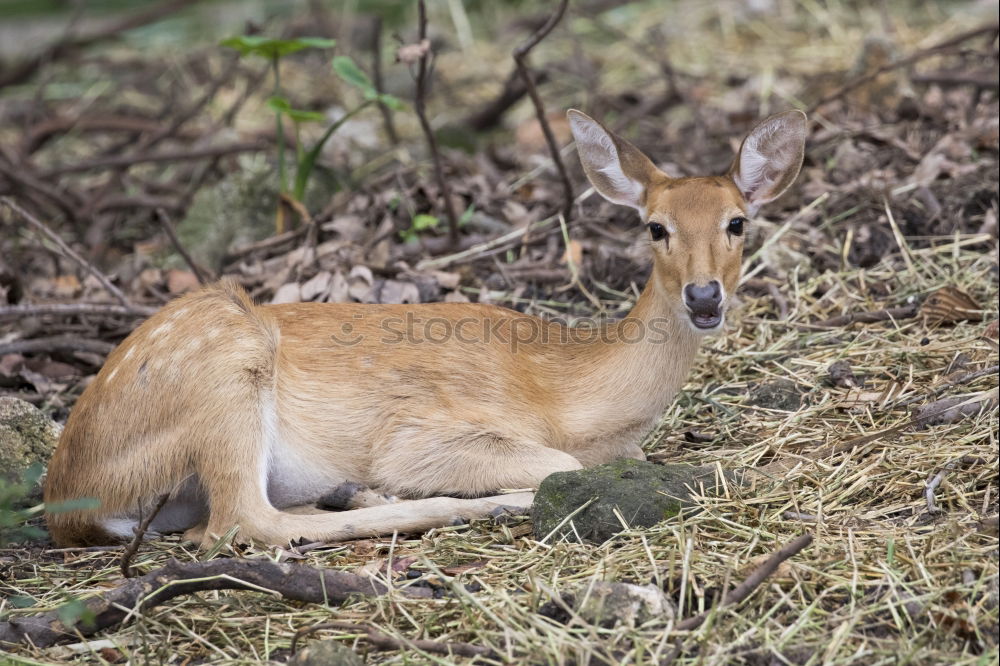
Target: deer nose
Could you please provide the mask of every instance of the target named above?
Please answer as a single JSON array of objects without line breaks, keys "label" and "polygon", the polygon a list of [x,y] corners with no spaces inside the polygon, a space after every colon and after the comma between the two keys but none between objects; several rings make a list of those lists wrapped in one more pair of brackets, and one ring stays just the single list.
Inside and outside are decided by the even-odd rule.
[{"label": "deer nose", "polygon": [[684,289],[684,295],[685,303],[690,310],[696,314],[700,314],[713,315],[718,313],[721,300],[721,286],[717,280],[712,280],[703,286],[692,283],[687,284]]}]

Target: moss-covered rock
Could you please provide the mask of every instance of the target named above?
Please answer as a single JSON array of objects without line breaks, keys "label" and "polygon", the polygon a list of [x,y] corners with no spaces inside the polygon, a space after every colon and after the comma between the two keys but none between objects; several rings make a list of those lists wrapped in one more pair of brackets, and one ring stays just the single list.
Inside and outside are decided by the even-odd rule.
[{"label": "moss-covered rock", "polygon": [[30,403],[11,397],[1,397],[0,402],[0,478],[10,481],[18,480],[29,467],[37,463],[47,464],[52,454],[62,428]]},{"label": "moss-covered rock", "polygon": [[[226,253],[235,246],[259,240],[274,233],[275,213],[278,201],[278,178],[272,166],[260,156],[240,156],[240,168],[212,185],[201,188],[195,196],[185,218],[178,223],[177,232],[182,244],[199,263],[218,270]],[[165,267],[179,268],[184,265],[180,256],[170,255],[164,263]]]},{"label": "moss-covered rock", "polygon": [[[679,513],[682,508],[692,506],[692,490],[699,492],[703,483],[706,494],[716,491],[715,467],[696,467],[682,464],[660,465],[633,459],[621,459],[607,464],[587,469],[555,473],[543,480],[535,496],[531,512],[536,535],[542,538],[558,528],[554,538],[565,536],[575,541],[577,537],[595,543],[602,542],[624,529],[616,510],[631,528],[652,526]],[[565,519],[584,505],[588,505],[569,519]]]},{"label": "moss-covered rock", "polygon": [[289,660],[289,664],[295,666],[363,666],[363,659],[347,646],[340,642],[332,639],[315,642],[300,650]]}]

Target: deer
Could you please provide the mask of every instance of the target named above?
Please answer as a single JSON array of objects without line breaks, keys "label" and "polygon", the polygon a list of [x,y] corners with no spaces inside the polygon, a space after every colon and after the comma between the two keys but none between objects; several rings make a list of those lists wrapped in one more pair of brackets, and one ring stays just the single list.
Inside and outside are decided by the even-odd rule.
[{"label": "deer", "polygon": [[652,271],[641,294],[626,318],[591,327],[573,328],[494,305],[471,303],[401,305],[334,303],[255,304],[240,285],[224,280],[172,301],[135,329],[111,354],[73,407],[48,469],[44,487],[45,505],[96,497],[96,505],[46,513],[52,539],[60,546],[102,545],[132,538],[141,517],[160,507],[148,528],[157,535],[183,531],[183,537],[206,549],[230,532],[240,541],[282,545],[301,539],[326,542],[414,532],[530,507],[535,489],[550,474],[590,467],[624,457],[645,459],[641,444],[685,382],[703,337],[721,331],[740,279],[744,239],[758,208],[780,196],[795,180],[803,163],[807,116],[796,109],[767,117],[746,134],[728,172],[721,176],[670,177],[637,148],[579,110],[567,112],[583,170],[596,192],[612,203],[636,209],[652,255]]}]

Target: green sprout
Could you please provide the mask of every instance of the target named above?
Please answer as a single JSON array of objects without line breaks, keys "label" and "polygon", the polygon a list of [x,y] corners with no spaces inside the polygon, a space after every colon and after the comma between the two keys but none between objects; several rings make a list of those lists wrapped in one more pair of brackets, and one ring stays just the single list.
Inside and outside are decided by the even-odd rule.
[{"label": "green sprout", "polygon": [[[342,80],[360,90],[364,101],[327,127],[316,143],[305,151],[299,138],[301,126],[306,123],[325,121],[324,113],[295,109],[281,91],[279,61],[284,56],[308,48],[329,48],[335,45],[335,40],[316,38],[303,38],[282,40],[253,36],[241,36],[223,40],[220,45],[238,50],[242,56],[253,55],[267,58],[271,62],[274,78],[273,94],[268,101],[268,106],[275,114],[278,145],[278,163],[281,194],[290,194],[293,199],[300,201],[304,198],[309,181],[317,160],[323,148],[332,135],[350,119],[364,109],[377,103],[398,111],[406,107],[394,96],[378,92],[369,78],[350,57],[342,55],[332,58],[332,69]],[[287,180],[283,121],[286,117],[294,124],[297,148],[295,179],[290,193]]]}]

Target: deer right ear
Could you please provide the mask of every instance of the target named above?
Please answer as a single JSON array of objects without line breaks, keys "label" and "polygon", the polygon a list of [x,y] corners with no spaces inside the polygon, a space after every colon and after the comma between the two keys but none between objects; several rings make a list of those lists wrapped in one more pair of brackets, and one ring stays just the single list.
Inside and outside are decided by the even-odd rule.
[{"label": "deer right ear", "polygon": [[771,116],[754,127],[742,143],[737,158],[730,171],[730,176],[742,193],[748,205],[750,216],[754,215],[760,206],[777,198],[795,181],[803,162],[805,143],[808,133],[807,116],[801,111],[793,110]]},{"label": "deer right ear", "polygon": [[567,114],[579,155],[587,177],[596,190],[608,201],[634,208],[642,214],[644,210],[646,192],[653,179],[661,173],[642,152],[630,143],[612,133],[599,123],[582,112],[572,109]]}]

